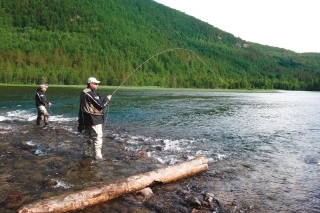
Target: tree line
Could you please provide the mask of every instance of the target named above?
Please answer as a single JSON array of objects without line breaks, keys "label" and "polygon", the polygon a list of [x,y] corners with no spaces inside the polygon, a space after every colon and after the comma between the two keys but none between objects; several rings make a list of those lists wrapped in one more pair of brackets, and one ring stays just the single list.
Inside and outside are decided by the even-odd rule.
[{"label": "tree line", "polygon": [[320,90],[320,53],[297,53],[284,49],[247,42],[215,27],[175,10],[166,7],[150,0],[57,0],[53,1],[45,0],[15,0],[11,1],[0,1],[0,69],[0,82],[18,84],[37,84],[41,83],[70,85],[77,84],[83,84],[90,75],[103,80],[101,84],[118,86],[133,70],[139,68],[126,82],[126,86],[154,86],[176,88],[276,89],[297,90]]}]

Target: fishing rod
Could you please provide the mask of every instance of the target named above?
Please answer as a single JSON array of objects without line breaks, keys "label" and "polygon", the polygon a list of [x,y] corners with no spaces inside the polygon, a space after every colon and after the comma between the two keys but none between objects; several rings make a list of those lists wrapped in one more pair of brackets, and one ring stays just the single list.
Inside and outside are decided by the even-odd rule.
[{"label": "fishing rod", "polygon": [[50,107],[45,108],[53,115],[52,111],[51,111]]},{"label": "fishing rod", "polygon": [[[201,58],[193,51],[189,49],[183,48],[171,48],[173,49],[168,49],[160,52],[152,56],[142,63],[127,76],[122,82],[113,92],[111,95],[113,96],[117,91],[128,79],[131,75],[146,63],[150,60],[157,56],[162,54],[166,52],[178,50],[183,50],[188,51],[194,54],[207,68],[215,74],[217,75]],[[224,81],[223,80],[218,76],[220,80]]]},{"label": "fishing rod", "polygon": [[[190,52],[194,54],[208,69],[218,76],[220,80],[224,82],[224,80],[219,77],[206,63],[193,51],[189,49],[183,48],[170,48],[172,49],[168,49],[155,54],[142,63],[127,76],[122,82],[113,92],[111,95],[113,96],[117,91],[128,79],[131,75],[146,63],[150,60],[157,56],[170,51],[181,50],[189,51]],[[109,104],[107,107],[106,113],[106,117],[105,119],[106,123],[107,123],[109,108]]]}]

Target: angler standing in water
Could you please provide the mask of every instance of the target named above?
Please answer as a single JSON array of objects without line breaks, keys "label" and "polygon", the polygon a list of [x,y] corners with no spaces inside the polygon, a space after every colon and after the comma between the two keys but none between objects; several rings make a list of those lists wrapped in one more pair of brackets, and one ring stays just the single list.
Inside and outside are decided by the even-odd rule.
[{"label": "angler standing in water", "polygon": [[45,126],[47,126],[49,125],[49,121],[48,119],[49,115],[47,109],[46,111],[46,107],[50,107],[51,105],[51,104],[46,98],[45,93],[48,87],[47,85],[43,84],[41,84],[37,90],[35,97],[35,101],[38,112],[37,118],[36,121],[37,126],[40,126],[40,123],[43,118]]},{"label": "angler standing in water", "polygon": [[107,106],[113,95],[107,95],[102,101],[99,95],[96,91],[100,82],[95,77],[90,77],[87,81],[87,87],[81,92],[80,97],[80,103],[78,119],[78,132],[85,130],[84,134],[85,140],[83,145],[84,157],[93,157],[97,160],[103,160],[101,152],[103,140],[103,129],[105,122],[103,109]]}]

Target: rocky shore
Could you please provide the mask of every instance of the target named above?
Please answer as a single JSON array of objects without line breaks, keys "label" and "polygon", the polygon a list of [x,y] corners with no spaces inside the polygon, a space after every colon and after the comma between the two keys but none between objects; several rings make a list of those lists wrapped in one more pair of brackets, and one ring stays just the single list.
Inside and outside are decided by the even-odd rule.
[{"label": "rocky shore", "polygon": [[[106,131],[103,149],[104,161],[96,162],[90,159],[83,159],[81,152],[82,137],[75,132],[73,124],[52,126],[47,129],[41,129],[27,122],[13,129],[0,129],[0,162],[0,181],[4,184],[0,185],[0,212],[16,212],[19,207],[24,204],[62,194],[67,192],[76,191],[91,186],[145,172],[151,171],[165,166],[155,159],[148,157],[147,150],[129,150],[126,145],[126,130],[117,131]],[[222,193],[213,191],[214,179],[221,178],[222,174],[210,168],[210,171],[193,176],[170,184],[149,186],[151,193],[138,192],[123,195],[108,202],[76,211],[77,213],[128,212],[184,212],[188,213],[231,212],[264,212],[256,206],[236,201]],[[161,152],[161,143],[158,147],[153,147],[156,151]]]}]

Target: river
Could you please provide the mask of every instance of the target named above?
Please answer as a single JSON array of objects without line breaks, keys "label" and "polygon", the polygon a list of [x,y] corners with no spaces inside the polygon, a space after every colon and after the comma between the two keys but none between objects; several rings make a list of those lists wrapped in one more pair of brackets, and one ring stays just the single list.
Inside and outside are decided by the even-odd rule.
[{"label": "river", "polygon": [[[103,150],[103,155],[109,159],[103,166],[83,161],[81,153],[81,136],[76,132],[78,103],[81,87],[49,87],[46,93],[47,99],[53,103],[49,111],[51,128],[45,129],[35,127],[35,121],[37,112],[34,103],[35,86],[0,86],[0,140],[0,180],[3,184],[0,188],[0,212],[16,212],[21,205],[41,199],[81,189],[101,183],[114,180],[191,159],[199,155],[204,155],[208,161],[209,168],[207,172],[153,190],[155,199],[142,203],[134,199],[133,195],[127,195],[108,203],[82,210],[77,212],[166,212],[170,208],[174,212],[190,212],[195,208],[186,203],[183,196],[178,196],[181,190],[192,192],[198,198],[204,192],[211,192],[219,202],[220,207],[212,208],[210,212],[241,212],[320,212],[320,92],[288,91],[258,92],[250,91],[238,92],[206,90],[134,89],[120,88],[111,100],[109,107],[105,110],[107,122]],[[98,91],[102,96],[112,93],[113,87],[102,87]],[[52,180],[55,186],[49,186]]]}]

